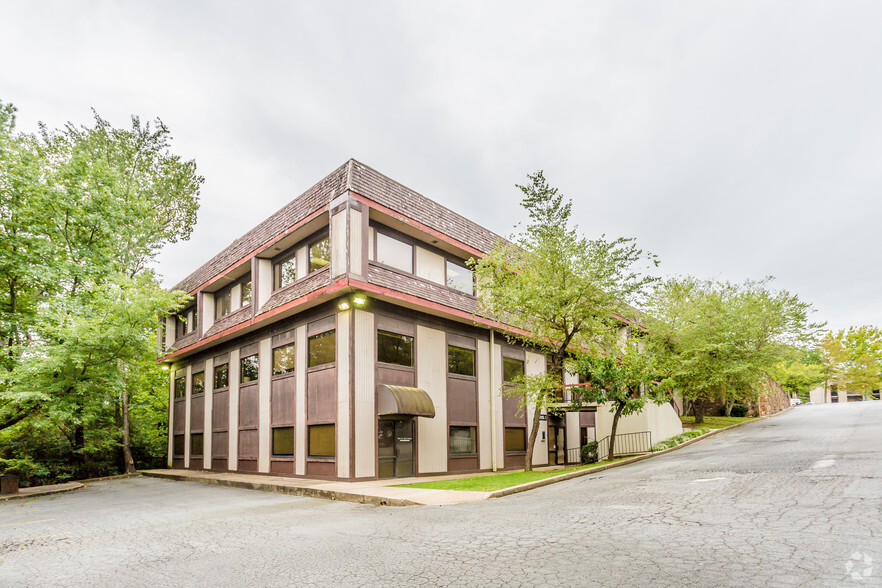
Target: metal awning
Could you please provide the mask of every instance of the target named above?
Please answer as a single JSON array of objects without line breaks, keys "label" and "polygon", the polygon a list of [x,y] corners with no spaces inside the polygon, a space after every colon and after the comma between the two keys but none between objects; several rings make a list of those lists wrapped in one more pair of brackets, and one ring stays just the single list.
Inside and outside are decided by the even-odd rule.
[{"label": "metal awning", "polygon": [[421,388],[381,384],[378,388],[378,416],[416,416],[434,418],[435,414],[434,405],[429,395]]}]

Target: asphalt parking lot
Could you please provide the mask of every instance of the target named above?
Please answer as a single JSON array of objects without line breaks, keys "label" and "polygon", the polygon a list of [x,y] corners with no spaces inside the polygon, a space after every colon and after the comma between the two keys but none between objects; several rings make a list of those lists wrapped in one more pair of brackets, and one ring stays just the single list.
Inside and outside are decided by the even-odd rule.
[{"label": "asphalt parking lot", "polygon": [[440,507],[378,507],[147,478],[132,478],[94,483],[77,492],[0,504],[0,586],[267,586],[271,585],[442,586],[550,585],[555,586],[797,586],[882,585],[882,401],[841,405],[802,406],[780,416],[729,431],[667,455],[501,499]]}]

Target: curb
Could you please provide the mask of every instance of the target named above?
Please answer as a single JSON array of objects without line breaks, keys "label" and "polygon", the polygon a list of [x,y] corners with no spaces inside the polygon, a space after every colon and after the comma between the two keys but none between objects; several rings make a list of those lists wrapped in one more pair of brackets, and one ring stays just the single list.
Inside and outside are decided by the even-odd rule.
[{"label": "curb", "polygon": [[222,486],[301,496],[331,500],[343,501],[380,506],[410,506],[421,505],[421,503],[408,500],[321,489],[289,486],[282,486],[264,483],[190,476],[159,472],[140,472],[144,476],[177,481],[194,482]]},{"label": "curb", "polygon": [[[57,488],[48,489],[40,486],[22,489],[16,494],[0,495],[0,502],[32,498],[36,498],[49,495],[62,493],[80,489],[84,487],[84,484],[77,482],[69,482],[63,484],[53,485]],[[44,488],[42,491],[38,489]]]},{"label": "curb", "polygon": [[605,465],[569,473],[495,491],[489,494],[488,499],[498,498],[530,490],[544,486],[604,471],[616,467],[627,465],[668,453],[682,448],[725,431],[777,416],[789,411],[796,407],[788,407],[771,415],[767,415],[738,423],[719,429],[715,429],[670,448],[626,459]]}]

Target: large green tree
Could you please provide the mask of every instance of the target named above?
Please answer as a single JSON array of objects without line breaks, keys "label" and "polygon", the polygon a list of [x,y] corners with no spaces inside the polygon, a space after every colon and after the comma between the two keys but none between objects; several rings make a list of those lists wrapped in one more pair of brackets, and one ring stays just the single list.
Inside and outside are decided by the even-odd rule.
[{"label": "large green tree", "polygon": [[522,379],[521,385],[507,392],[519,399],[522,411],[533,411],[524,469],[532,470],[532,457],[538,432],[541,411],[556,402],[562,384],[565,362],[572,349],[584,349],[600,353],[612,348],[617,342],[617,331],[624,319],[634,313],[631,304],[652,280],[641,273],[637,266],[642,262],[651,263],[654,259],[636,247],[632,238],[607,239],[603,236],[593,239],[582,236],[572,220],[572,203],[547,182],[541,170],[529,176],[530,183],[517,186],[523,194],[521,204],[530,219],[509,241],[500,241],[486,256],[472,263],[475,272],[480,313],[515,328],[517,340],[548,356],[548,376],[530,375]]},{"label": "large green tree", "polygon": [[706,407],[713,401],[729,402],[753,399],[762,393],[762,377],[772,373],[775,365],[783,358],[788,345],[805,344],[820,326],[809,322],[810,305],[789,292],[771,290],[770,279],[738,283],[699,280],[691,277],[675,277],[660,283],[647,299],[648,325],[647,347],[658,359],[662,371],[693,406],[697,423],[703,422]]},{"label": "large green tree", "polygon": [[38,134],[16,133],[13,106],[1,105],[0,110],[0,327],[3,361],[0,380],[0,446],[21,448],[15,459],[27,454],[26,444],[17,443],[21,435],[37,429],[60,436],[60,447],[67,441],[73,476],[90,474],[87,463],[93,456],[120,448],[127,466],[133,460],[126,444],[129,400],[133,383],[150,375],[133,375],[132,369],[161,370],[151,360],[157,348],[151,342],[157,319],[183,305],[186,294],[163,292],[148,265],[164,244],[187,238],[195,221],[201,177],[196,174],[194,161],[185,161],[170,151],[170,131],[159,121],[143,123],[133,116],[130,128],[115,128],[96,115],[92,127],[69,125],[57,131],[41,126]]},{"label": "large green tree", "polygon": [[866,399],[872,391],[882,388],[882,330],[872,326],[861,326],[825,333],[820,346],[822,363],[827,386],[835,385],[840,389],[861,393]]}]

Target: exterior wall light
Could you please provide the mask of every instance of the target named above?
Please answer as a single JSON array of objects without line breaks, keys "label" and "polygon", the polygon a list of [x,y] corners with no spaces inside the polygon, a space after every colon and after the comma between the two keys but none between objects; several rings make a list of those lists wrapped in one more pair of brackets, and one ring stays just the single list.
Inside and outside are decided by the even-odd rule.
[{"label": "exterior wall light", "polygon": [[363,306],[366,304],[367,300],[365,296],[360,294],[356,294],[352,299],[353,303],[357,306]]},{"label": "exterior wall light", "polygon": [[347,310],[351,307],[348,301],[344,300],[339,303],[338,308],[341,310]]},{"label": "exterior wall light", "polygon": [[357,307],[364,307],[367,302],[367,297],[363,294],[355,294],[350,297],[341,299],[338,304],[338,308],[341,310],[348,310],[354,306]]}]

